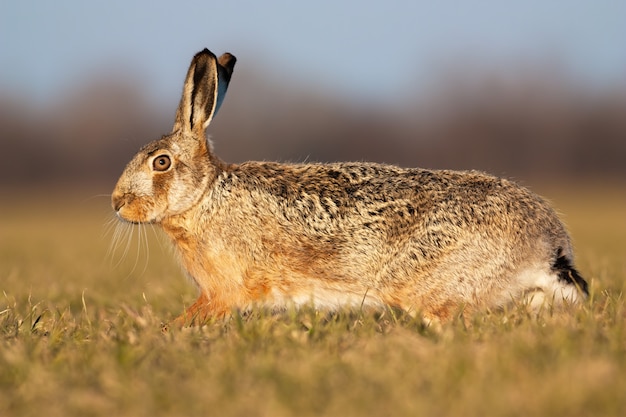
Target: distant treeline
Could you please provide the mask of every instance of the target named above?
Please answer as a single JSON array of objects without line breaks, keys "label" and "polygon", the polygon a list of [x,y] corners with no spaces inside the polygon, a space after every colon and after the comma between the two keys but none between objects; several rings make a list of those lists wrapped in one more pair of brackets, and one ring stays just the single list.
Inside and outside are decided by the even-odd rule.
[{"label": "distant treeline", "polygon": [[[459,76],[438,82],[425,96],[407,96],[392,104],[342,99],[310,86],[294,84],[285,86],[273,80],[240,71],[234,79],[224,106],[209,130],[219,156],[230,162],[249,160],[331,161],[344,160],[368,160],[431,168],[478,169],[510,177],[540,179],[626,179],[626,88],[595,90],[580,88],[560,81],[556,75],[517,77],[514,82],[498,80],[496,76],[468,79]],[[141,145],[169,131],[177,101],[156,103],[130,79],[116,77],[89,80],[43,108],[17,94],[0,96],[0,137],[4,159],[0,166],[0,182],[5,185],[64,183],[114,182],[128,160]]]}]

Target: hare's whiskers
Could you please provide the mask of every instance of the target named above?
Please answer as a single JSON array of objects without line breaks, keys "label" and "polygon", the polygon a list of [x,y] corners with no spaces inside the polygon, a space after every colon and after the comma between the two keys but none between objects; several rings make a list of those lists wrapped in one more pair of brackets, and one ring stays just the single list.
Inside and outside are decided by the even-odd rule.
[{"label": "hare's whiskers", "polygon": [[[114,269],[120,267],[128,258],[131,253],[135,252],[133,264],[128,275],[130,276],[136,272],[140,263],[140,258],[144,256],[145,262],[141,274],[147,270],[150,254],[148,231],[145,224],[140,223],[134,224],[122,221],[115,215],[108,217],[105,221],[103,227],[103,237],[111,237],[106,254],[104,259],[109,259],[110,267]],[[151,225],[152,229],[155,226]]]},{"label": "hare's whiskers", "polygon": [[141,230],[141,235],[143,236],[142,240],[145,248],[145,260],[143,269],[141,273],[141,275],[143,275],[147,269],[149,261],[150,255],[150,248],[147,229],[145,225],[141,225],[140,232]]},{"label": "hare's whiskers", "polygon": [[84,198],[81,202],[81,203],[85,203],[97,198],[103,198],[105,197],[109,199],[111,198],[111,194],[110,193],[108,194],[97,194]]},{"label": "hare's whiskers", "polygon": [[[132,226],[126,223],[119,222],[115,229],[115,233],[113,239],[113,253],[117,252],[123,246],[122,252],[118,260],[113,266],[114,268],[118,267],[127,256],[132,239]],[[126,243],[121,243],[126,239]]]},{"label": "hare's whiskers", "polygon": [[[140,223],[131,227],[131,241],[134,237],[134,229],[138,230],[137,231],[136,244],[136,250],[134,263],[129,275],[134,273],[137,268],[141,256],[142,248],[142,242],[147,249],[148,246],[147,241],[147,237],[144,225]],[[148,261],[146,260],[142,273],[146,271]]]}]

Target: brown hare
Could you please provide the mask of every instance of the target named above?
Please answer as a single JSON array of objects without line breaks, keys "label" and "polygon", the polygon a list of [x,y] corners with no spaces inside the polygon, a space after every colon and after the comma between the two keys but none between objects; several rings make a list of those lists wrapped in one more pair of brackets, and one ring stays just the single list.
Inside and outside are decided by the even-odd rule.
[{"label": "brown hare", "polygon": [[573,266],[573,254],[569,236],[554,210],[540,197],[510,181],[474,171],[466,172],[411,169],[372,163],[288,164],[269,162],[247,162],[239,165],[223,163],[215,154],[204,133],[225,96],[236,60],[228,53],[218,58],[206,48],[194,56],[187,74],[172,133],[145,145],[127,165],[112,194],[112,205],[118,217],[132,223],[158,223],[173,242],[187,275],[199,287],[199,299],[176,320],[179,325],[195,323],[255,305],[274,307],[309,304],[322,308],[389,306],[420,314],[427,321],[444,321],[463,308],[467,313],[482,308],[500,308],[518,300],[539,304],[543,302],[576,302],[588,296],[587,284]]}]

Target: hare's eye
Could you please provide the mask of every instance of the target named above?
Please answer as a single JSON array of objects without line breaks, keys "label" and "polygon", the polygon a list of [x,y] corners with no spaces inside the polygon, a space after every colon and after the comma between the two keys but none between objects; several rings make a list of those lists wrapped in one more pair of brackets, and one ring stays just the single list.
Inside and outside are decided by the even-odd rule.
[{"label": "hare's eye", "polygon": [[160,155],[153,160],[153,169],[156,171],[165,171],[170,168],[171,164],[171,161],[169,156],[165,155]]}]

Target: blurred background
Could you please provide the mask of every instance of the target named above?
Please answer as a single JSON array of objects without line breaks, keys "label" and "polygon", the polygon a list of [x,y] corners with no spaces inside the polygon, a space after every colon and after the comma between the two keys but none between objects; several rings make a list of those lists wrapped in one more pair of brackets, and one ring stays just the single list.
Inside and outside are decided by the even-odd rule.
[{"label": "blurred background", "polygon": [[206,46],[218,54],[229,50],[239,58],[229,94],[217,118],[209,128],[218,155],[226,161],[263,160],[315,161],[366,160],[432,168],[479,169],[531,183],[622,181],[626,180],[626,1],[583,1],[569,0],[509,2],[492,0],[456,2],[408,1],[201,1],[122,1],[92,2],[61,0],[5,2],[0,3],[0,134],[3,156],[0,166],[0,189],[19,191],[64,187],[109,193],[127,161],[141,145],[170,131],[186,70],[193,54]]}]

